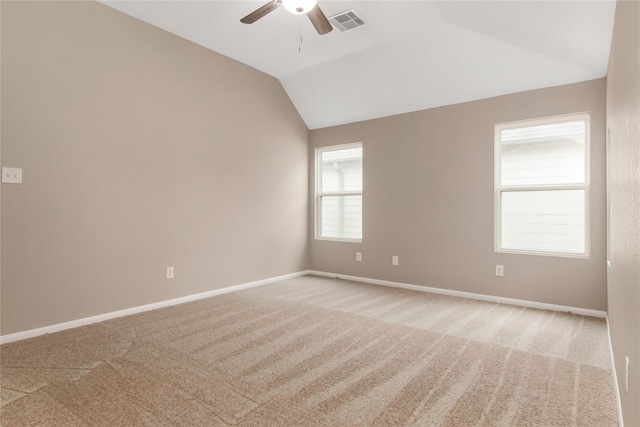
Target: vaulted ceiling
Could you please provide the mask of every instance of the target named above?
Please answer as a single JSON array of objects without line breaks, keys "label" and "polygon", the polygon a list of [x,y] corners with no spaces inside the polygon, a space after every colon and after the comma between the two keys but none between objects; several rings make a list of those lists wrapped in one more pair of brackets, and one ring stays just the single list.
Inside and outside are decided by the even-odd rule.
[{"label": "vaulted ceiling", "polygon": [[319,36],[306,16],[295,16],[282,6],[251,25],[241,23],[240,19],[269,1],[197,1],[179,0],[116,1],[104,0],[104,4],[276,77],[280,82],[309,128],[315,129],[528,90],[585,81],[606,76],[615,7],[615,0],[523,1],[345,1],[319,0],[319,5],[327,16],[354,9],[366,24],[344,33],[336,29],[325,35]]}]

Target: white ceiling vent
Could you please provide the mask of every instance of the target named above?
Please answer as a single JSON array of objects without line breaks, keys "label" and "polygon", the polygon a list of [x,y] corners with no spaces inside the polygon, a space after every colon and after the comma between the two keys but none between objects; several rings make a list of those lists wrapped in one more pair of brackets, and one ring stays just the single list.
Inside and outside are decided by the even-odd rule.
[{"label": "white ceiling vent", "polygon": [[365,25],[365,23],[357,13],[354,9],[351,9],[332,16],[328,18],[331,24],[342,32],[348,31],[361,26]]}]

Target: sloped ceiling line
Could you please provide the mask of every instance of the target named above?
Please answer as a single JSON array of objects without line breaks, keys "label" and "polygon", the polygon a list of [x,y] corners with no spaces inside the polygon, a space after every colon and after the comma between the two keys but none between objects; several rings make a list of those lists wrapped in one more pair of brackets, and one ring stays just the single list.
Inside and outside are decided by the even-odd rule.
[{"label": "sloped ceiling line", "polygon": [[[279,10],[250,25],[239,23],[241,18],[267,1],[167,1],[163,0],[131,1],[102,0],[104,4],[278,78],[308,127],[314,129],[539,88],[574,83],[606,76],[616,0],[496,1],[361,1],[319,0],[320,5],[327,16],[355,8],[368,24],[347,33],[335,31],[319,36],[308,21]],[[304,49],[298,54],[298,33],[303,30]]]}]

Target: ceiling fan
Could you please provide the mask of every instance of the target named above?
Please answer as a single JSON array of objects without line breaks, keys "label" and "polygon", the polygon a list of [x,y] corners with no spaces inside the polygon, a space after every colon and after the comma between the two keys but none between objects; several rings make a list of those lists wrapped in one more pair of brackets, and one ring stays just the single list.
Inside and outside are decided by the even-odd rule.
[{"label": "ceiling fan", "polygon": [[299,15],[306,14],[315,28],[319,35],[323,35],[330,32],[333,28],[328,20],[317,4],[317,0],[273,0],[257,9],[240,20],[244,24],[252,24],[277,8],[282,4],[289,12]]}]

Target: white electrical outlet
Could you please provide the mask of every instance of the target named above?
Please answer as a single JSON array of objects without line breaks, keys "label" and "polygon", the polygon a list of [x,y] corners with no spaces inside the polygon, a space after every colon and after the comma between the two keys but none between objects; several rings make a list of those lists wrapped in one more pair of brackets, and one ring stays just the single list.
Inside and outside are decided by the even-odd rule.
[{"label": "white electrical outlet", "polygon": [[627,393],[629,390],[629,364],[630,364],[628,355],[625,358],[625,389]]},{"label": "white electrical outlet", "polygon": [[360,252],[356,252],[356,261],[361,262],[362,260],[362,253]]},{"label": "white electrical outlet", "polygon": [[167,267],[166,272],[166,278],[169,279],[173,279],[174,277],[174,267],[170,266],[172,267]]},{"label": "white electrical outlet", "polygon": [[2,183],[22,184],[22,169],[20,168],[6,167],[2,167]]},{"label": "white electrical outlet", "polygon": [[504,266],[502,265],[496,265],[495,268],[495,275],[501,277],[505,276],[504,275]]},{"label": "white electrical outlet", "polygon": [[392,256],[392,265],[394,266],[398,266],[399,264],[399,256]]}]

